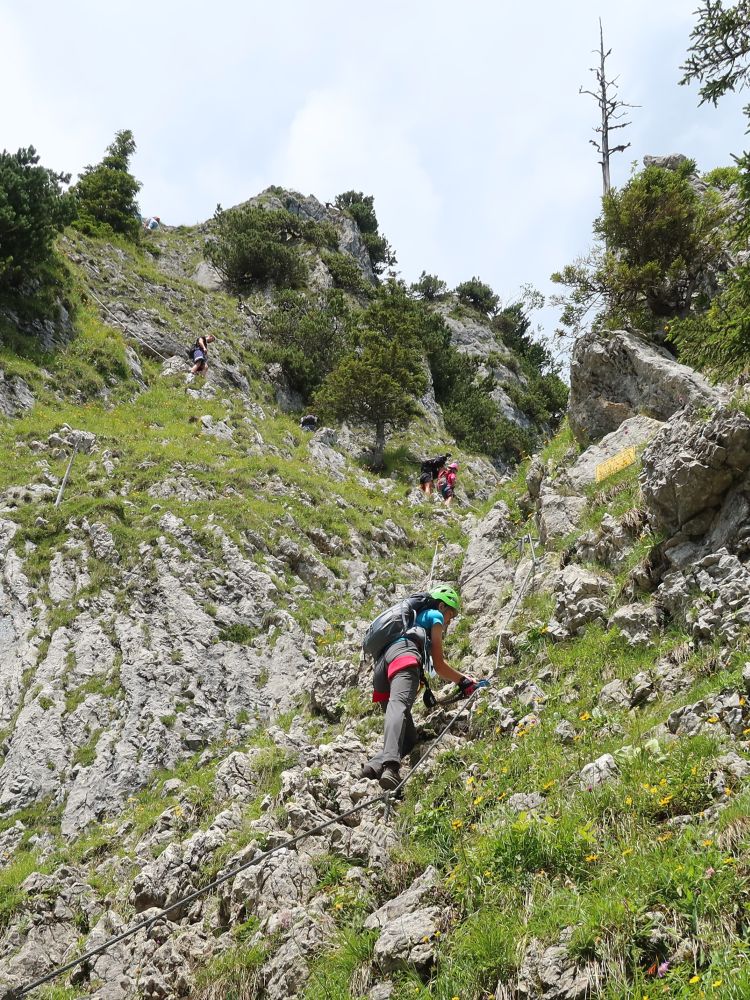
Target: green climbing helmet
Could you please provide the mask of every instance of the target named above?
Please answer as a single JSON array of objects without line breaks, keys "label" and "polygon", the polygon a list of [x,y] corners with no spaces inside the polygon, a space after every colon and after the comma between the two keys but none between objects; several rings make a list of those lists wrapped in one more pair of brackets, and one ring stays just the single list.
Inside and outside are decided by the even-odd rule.
[{"label": "green climbing helmet", "polygon": [[441,601],[445,604],[453,608],[458,612],[460,608],[460,599],[456,590],[446,586],[439,586],[430,591],[430,597],[437,601]]}]

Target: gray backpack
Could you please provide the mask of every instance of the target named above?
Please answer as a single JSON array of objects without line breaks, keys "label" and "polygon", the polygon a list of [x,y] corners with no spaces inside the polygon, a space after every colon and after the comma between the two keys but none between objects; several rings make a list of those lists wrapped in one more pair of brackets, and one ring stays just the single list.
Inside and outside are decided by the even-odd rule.
[{"label": "gray backpack", "polygon": [[410,596],[382,612],[369,626],[363,639],[362,646],[364,655],[377,659],[389,645],[401,637],[414,626],[418,615],[427,608],[436,606],[435,600],[426,592]]}]

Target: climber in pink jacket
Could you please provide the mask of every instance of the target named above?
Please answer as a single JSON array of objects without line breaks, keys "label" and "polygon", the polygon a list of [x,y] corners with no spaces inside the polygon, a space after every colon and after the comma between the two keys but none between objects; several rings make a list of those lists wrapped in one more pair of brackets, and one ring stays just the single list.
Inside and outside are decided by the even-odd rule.
[{"label": "climber in pink jacket", "polygon": [[453,501],[455,485],[457,478],[458,463],[452,461],[445,469],[441,471],[437,484],[440,494],[445,502],[446,506],[450,507]]}]

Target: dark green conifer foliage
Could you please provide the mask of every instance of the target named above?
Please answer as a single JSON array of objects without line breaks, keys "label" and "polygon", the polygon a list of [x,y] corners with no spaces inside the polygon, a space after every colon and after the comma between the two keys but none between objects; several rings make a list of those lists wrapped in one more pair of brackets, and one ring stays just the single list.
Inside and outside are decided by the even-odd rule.
[{"label": "dark green conifer foliage", "polygon": [[446,297],[448,290],[447,283],[435,275],[429,274],[423,271],[420,276],[419,280],[410,286],[410,291],[416,296],[426,301],[438,301]]},{"label": "dark green conifer foliage", "polygon": [[265,360],[280,363],[289,386],[307,401],[350,346],[350,312],[343,294],[340,290],[329,290],[313,300],[303,293],[286,290],[277,293],[274,299],[275,308],[262,321],[261,332],[265,342],[261,347],[261,353]]},{"label": "dark green conifer foliage", "polygon": [[462,304],[475,309],[484,315],[493,315],[499,305],[499,298],[489,285],[475,276],[467,281],[460,283],[455,289],[455,293],[458,299]]},{"label": "dark green conifer foliage", "polygon": [[62,185],[67,184],[70,177],[39,166],[39,157],[33,147],[19,149],[15,154],[4,151],[0,154],[0,289],[12,289],[21,286],[26,280],[39,278],[53,258],[53,243],[56,234],[72,221],[75,214],[75,204],[70,194],[63,192]]},{"label": "dark green conifer foliage", "polygon": [[382,467],[387,435],[397,430],[404,429],[418,412],[417,401],[427,388],[427,373],[409,342],[393,342],[389,336],[380,330],[362,329],[359,333],[359,348],[345,356],[326,379],[316,397],[316,405],[322,414],[371,428],[374,434],[372,465],[376,469]]},{"label": "dark green conifer foliage", "polygon": [[[727,378],[747,370],[750,365],[750,266],[742,260],[723,277],[718,294],[714,297],[705,313],[679,319],[670,325],[669,335],[683,360],[697,367],[705,367],[720,377]],[[726,6],[721,0],[703,0],[696,11],[696,23],[691,35],[691,43],[683,69],[682,84],[699,83],[700,103],[716,104],[724,94],[745,88],[750,80],[750,0],[743,0]],[[708,177],[721,189],[736,182],[741,206],[735,218],[736,247],[744,257],[750,232],[750,153],[734,157],[737,167],[724,169],[718,177],[715,170]],[[744,108],[746,118],[750,120],[750,104]]]},{"label": "dark green conifer foliage", "polygon": [[382,466],[387,436],[395,431],[404,429],[418,412],[418,401],[426,390],[428,382],[427,366],[423,362],[425,341],[430,335],[434,320],[407,296],[404,286],[397,281],[390,281],[379,288],[375,299],[358,315],[356,326],[352,331],[352,348],[328,375],[316,396],[316,405],[324,415],[370,427],[375,435],[371,463],[377,468]]},{"label": "dark green conifer foliage", "polygon": [[122,235],[136,243],[140,237],[141,219],[136,197],[141,185],[129,171],[130,160],[136,149],[136,144],[131,130],[119,130],[100,163],[95,166],[87,166],[73,189],[78,202],[78,227],[92,234],[106,235],[109,231]]},{"label": "dark green conifer foliage", "polygon": [[300,288],[304,283],[309,269],[300,253],[306,243],[318,248],[335,246],[336,233],[330,226],[300,219],[285,209],[267,209],[259,205],[245,204],[226,210],[218,205],[212,223],[212,238],[205,247],[205,256],[222,275],[230,287],[237,291],[248,291],[254,286],[271,281],[281,288]]},{"label": "dark green conifer foliage", "polygon": [[336,206],[347,212],[355,221],[359,229],[368,252],[373,269],[376,273],[380,273],[386,268],[396,263],[396,257],[388,241],[379,231],[379,226],[374,207],[374,196],[351,190],[337,196],[335,200]]},{"label": "dark green conifer foliage", "polygon": [[674,170],[649,165],[620,189],[614,189],[602,200],[602,212],[593,227],[601,242],[591,254],[551,276],[554,282],[568,287],[569,292],[555,301],[563,307],[562,321],[575,335],[585,321],[602,328],[632,327],[650,333],[672,318],[689,316],[708,307],[704,292],[708,278],[722,268],[727,246],[727,210],[722,205],[717,191],[707,190],[699,195],[693,182],[695,164],[690,159]]}]

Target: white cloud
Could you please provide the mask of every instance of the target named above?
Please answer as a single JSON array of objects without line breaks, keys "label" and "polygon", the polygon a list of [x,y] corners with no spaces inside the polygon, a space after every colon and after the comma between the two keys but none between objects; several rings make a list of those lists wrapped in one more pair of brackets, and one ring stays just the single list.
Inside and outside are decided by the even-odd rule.
[{"label": "white cloud", "polygon": [[383,230],[398,251],[409,253],[415,241],[427,255],[435,238],[440,202],[433,180],[421,160],[419,150],[398,114],[387,114],[368,106],[354,94],[329,89],[312,93],[294,117],[275,160],[277,182],[331,201],[338,193],[353,188],[376,196],[375,207]]},{"label": "white cloud", "polygon": [[577,91],[589,78],[601,15],[624,99],[644,106],[633,111],[632,148],[613,165],[617,184],[627,179],[630,160],[651,152],[681,151],[696,157],[702,168],[725,162],[745,145],[740,97],[726,99],[718,110],[697,107],[697,88],[679,88],[678,81],[694,16],[695,0],[577,0],[572,5],[546,0],[522,4],[501,0],[408,0],[384,0],[369,8],[343,0],[284,0],[271,5],[265,0],[131,0],[126,6],[91,0],[41,0],[23,5],[0,0],[0,86],[4,95],[1,143],[10,149],[33,143],[47,166],[74,172],[99,159],[118,128],[132,128],[139,146],[133,170],[142,181],[141,207],[175,223],[210,217],[217,202],[234,205],[271,183],[287,184],[327,200],[349,187],[373,194],[381,227],[395,248],[405,277],[411,281],[425,268],[453,284],[476,273],[510,296],[524,280],[548,290],[548,274],[587,248],[599,202],[600,172],[589,140],[597,108]]}]

